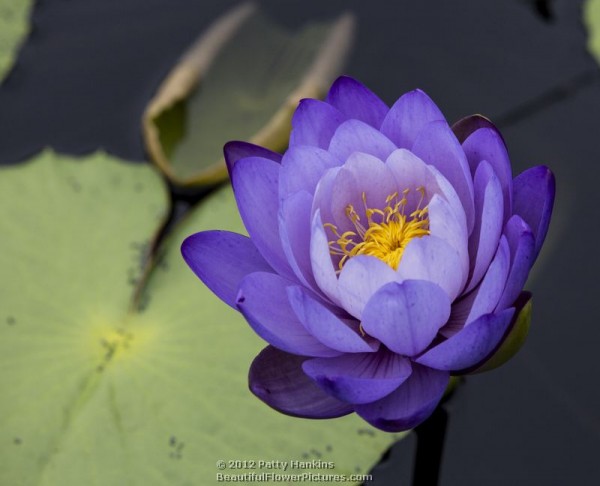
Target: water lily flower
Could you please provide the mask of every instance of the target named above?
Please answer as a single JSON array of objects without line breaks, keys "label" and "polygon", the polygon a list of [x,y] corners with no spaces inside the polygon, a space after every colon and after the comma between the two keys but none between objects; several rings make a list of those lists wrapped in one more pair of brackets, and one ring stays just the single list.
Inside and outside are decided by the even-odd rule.
[{"label": "water lily flower", "polygon": [[450,127],[437,105],[420,89],[405,94],[390,108],[357,80],[343,76],[333,84],[325,101],[303,99],[294,114],[288,150],[283,155],[243,142],[228,142],[225,153],[237,204],[249,237],[219,230],[197,233],[184,240],[181,253],[195,274],[222,300],[241,312],[254,331],[270,344],[253,361],[249,374],[249,389],[272,408],[295,417],[333,418],[354,412],[372,425],[388,432],[413,428],[431,414],[444,394],[450,377],[480,369],[502,346],[530,294],[521,292],[546,235],[553,206],[555,183],[551,171],[543,166],[534,167],[513,178],[504,140],[492,123],[480,116],[467,117]]}]

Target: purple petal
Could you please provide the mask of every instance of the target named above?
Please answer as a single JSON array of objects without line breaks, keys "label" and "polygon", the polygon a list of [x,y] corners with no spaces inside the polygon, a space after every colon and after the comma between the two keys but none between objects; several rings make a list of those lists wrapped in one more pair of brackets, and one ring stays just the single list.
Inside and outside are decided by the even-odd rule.
[{"label": "purple petal", "polygon": [[415,189],[422,186],[425,193],[425,201],[429,201],[435,194],[440,194],[446,199],[458,221],[466,233],[466,219],[463,206],[454,189],[441,173],[435,167],[426,164],[411,152],[405,149],[398,149],[391,154],[386,161],[386,165],[389,169],[396,182],[397,187],[401,193],[405,189],[412,190],[406,195],[407,201],[407,206],[409,210],[416,208],[420,199],[420,194]]},{"label": "purple petal", "polygon": [[438,331],[446,322],[450,314],[450,301],[447,295],[438,285],[422,280],[407,280],[401,283],[392,282],[379,289],[368,302],[363,311],[362,327],[370,335],[378,339],[389,349],[399,354],[407,356],[413,356],[420,353],[432,342]]},{"label": "purple petal", "polygon": [[470,135],[463,144],[463,148],[468,160],[471,169],[471,173],[474,174],[481,161],[485,160],[489,163],[497,176],[499,180],[503,195],[504,203],[504,214],[503,221],[506,221],[512,214],[512,175],[510,161],[505,144],[499,132],[494,128],[482,128]]},{"label": "purple petal", "polygon": [[249,238],[245,236],[225,231],[207,231],[194,234],[185,239],[181,248],[183,258],[196,275],[222,300],[234,308],[240,282],[248,274],[259,271],[273,272],[272,268],[265,261]]},{"label": "purple petal", "polygon": [[353,407],[339,401],[323,392],[302,370],[302,364],[307,358],[285,353],[271,346],[266,346],[254,360],[249,370],[249,387],[252,393],[272,408],[282,413],[292,416],[317,419],[334,418],[349,414],[353,411]]},{"label": "purple petal", "polygon": [[504,235],[500,241],[496,254],[480,284],[470,293],[465,297],[453,304],[450,318],[447,325],[440,331],[444,336],[449,337],[460,331],[464,326],[468,325],[481,316],[492,312],[496,307],[504,289],[507,279],[510,263],[510,253],[508,243]]},{"label": "purple petal", "polygon": [[488,268],[486,273],[477,289],[473,294],[475,298],[465,323],[467,325],[482,315],[492,312],[496,307],[501,296],[507,280],[510,263],[510,254],[508,242],[503,236],[499,244],[494,258]]},{"label": "purple petal", "polygon": [[481,128],[489,128],[497,130],[494,124],[488,119],[480,115],[471,115],[460,120],[453,124],[451,128],[461,145],[472,133]]},{"label": "purple petal", "polygon": [[331,188],[330,201],[330,206],[334,221],[340,234],[346,231],[357,231],[347,213],[348,205],[352,205],[363,223],[367,220],[365,210],[365,199],[369,208],[382,208],[386,206],[386,198],[398,190],[388,168],[382,161],[375,157],[361,152],[354,152],[348,159],[337,175]]},{"label": "purple petal", "polygon": [[443,240],[434,236],[426,236],[421,238],[416,238],[409,242],[402,256],[397,272],[399,280],[415,279],[428,281],[441,287],[452,301],[461,293],[466,277],[466,269],[458,250],[451,246]]},{"label": "purple petal", "polygon": [[463,149],[445,121],[435,121],[426,125],[417,137],[411,151],[425,162],[436,167],[455,189],[463,205],[467,221],[467,227],[469,231],[473,228],[474,216],[473,184],[468,164]]},{"label": "purple petal", "polygon": [[313,275],[317,284],[323,293],[335,303],[340,304],[339,297],[338,280],[334,266],[331,258],[327,235],[323,226],[319,209],[314,213],[311,229],[310,253]]},{"label": "purple petal", "polygon": [[[369,208],[382,208],[386,206],[386,198],[398,190],[392,175],[390,171],[383,161],[371,155],[359,152],[355,152],[348,157],[342,169],[351,173],[356,183],[356,188],[357,194],[345,194],[346,204],[352,203],[357,211],[364,214],[363,207],[364,203],[362,198],[363,192]],[[333,190],[337,192],[338,188],[334,186]]]},{"label": "purple petal", "polygon": [[318,288],[314,279],[312,272],[310,256],[310,242],[311,210],[313,199],[311,195],[305,191],[300,191],[288,197],[281,202],[279,212],[279,229],[283,250],[287,258],[289,264],[300,282],[309,287],[316,290]]},{"label": "purple petal", "polygon": [[508,328],[504,335],[494,350],[479,363],[470,370],[469,373],[478,373],[494,369],[502,365],[512,358],[520,349],[523,345],[527,337],[529,331],[531,320],[531,310],[532,306],[531,299],[531,294],[528,292],[522,292],[517,298],[514,303],[515,312]]},{"label": "purple petal", "polygon": [[480,317],[458,333],[428,351],[415,361],[428,367],[461,374],[481,362],[498,346],[510,324],[514,311],[514,307],[495,314],[486,314]]},{"label": "purple petal", "polygon": [[331,223],[335,221],[331,209],[331,202],[332,194],[334,193],[333,188],[339,173],[341,171],[341,167],[336,167],[326,171],[316,186],[313,200],[312,211],[313,217],[316,212],[319,211],[321,216],[320,215],[322,221]]},{"label": "purple petal", "polygon": [[339,110],[329,104],[319,100],[311,99],[302,99],[292,117],[292,130],[290,136],[290,147],[298,145],[305,145],[317,147],[324,149],[328,148],[331,138],[340,124],[348,118],[339,111]]},{"label": "purple petal", "polygon": [[[342,166],[338,172],[330,185],[324,180],[323,189],[329,185],[329,194],[324,194],[320,183],[318,193],[315,197],[315,203],[318,198],[325,207],[321,206],[322,210],[321,216],[324,218],[328,211],[331,219],[323,219],[323,223],[331,223],[335,225],[339,234],[342,234],[347,231],[357,231],[347,213],[347,208],[349,204],[354,204],[355,208],[358,200],[362,208],[362,202],[357,180],[353,173]],[[327,233],[330,240],[338,240],[334,233],[329,228]]]},{"label": "purple petal", "polygon": [[344,122],[339,126],[332,138],[329,147],[329,152],[341,161],[345,161],[353,152],[363,152],[384,160],[397,148],[393,143],[376,129],[362,121],[352,119]]},{"label": "purple petal", "polygon": [[289,195],[301,191],[305,191],[313,195],[318,182],[328,169],[341,165],[339,161],[325,150],[319,148],[306,146],[294,146],[289,148],[283,156],[279,178],[279,194],[280,198],[284,198]]},{"label": "purple petal", "polygon": [[289,301],[297,316],[308,332],[329,348],[348,353],[369,353],[377,350],[379,343],[374,342],[368,343],[357,333],[358,323],[355,323],[354,330],[350,325],[343,321],[324,305],[309,296],[306,290],[298,286],[287,288]]},{"label": "purple petal", "polygon": [[289,302],[286,289],[292,283],[275,274],[260,272],[256,272],[247,276],[241,281],[236,302],[238,308],[256,333],[275,347],[287,352],[300,355],[318,357],[330,357],[339,355],[340,353],[329,348],[320,342],[308,332],[298,319]]},{"label": "purple petal", "polygon": [[392,107],[385,118],[381,126],[381,132],[389,138],[397,147],[410,149],[413,145],[414,141],[425,125],[434,121],[445,121],[445,118],[435,103],[421,90],[418,89],[407,93],[400,97]]},{"label": "purple petal", "polygon": [[394,392],[380,400],[367,404],[355,406],[356,413],[377,428],[390,432],[397,432],[410,429],[422,422],[433,412],[441,399],[449,382],[449,373],[428,368],[417,364],[413,364],[411,376]]},{"label": "purple petal", "polygon": [[288,263],[281,244],[277,214],[279,204],[278,191],[278,185],[280,165],[272,161],[256,157],[250,157],[239,160],[233,167],[231,174],[233,188],[240,215],[251,238],[256,247],[268,263],[279,273],[287,277],[295,279],[294,275]]},{"label": "purple petal", "polygon": [[340,400],[355,404],[365,404],[381,399],[395,390],[410,376],[412,370],[410,360],[385,350],[377,353],[348,354],[333,358],[318,358],[305,361],[302,366],[305,373],[313,379],[324,391]]},{"label": "purple petal", "polygon": [[429,227],[431,236],[439,238],[446,242],[457,251],[461,270],[460,274],[463,278],[461,283],[457,287],[459,292],[463,288],[468,276],[469,268],[468,237],[465,225],[461,223],[448,202],[440,196],[435,195],[428,204],[428,209]]},{"label": "purple petal", "polygon": [[379,129],[389,109],[385,103],[371,91],[363,85],[354,79],[346,76],[341,76],[333,83],[328,94],[326,101],[337,109],[348,118],[360,120],[368,124],[377,129]]},{"label": "purple petal", "polygon": [[512,306],[519,295],[524,286],[535,259],[535,240],[532,232],[528,225],[518,215],[514,215],[507,223],[504,231],[507,239],[510,250],[510,269],[504,290],[497,306],[497,310]]},{"label": "purple petal", "polygon": [[513,203],[514,213],[522,217],[531,229],[535,238],[535,252],[534,259],[537,257],[546,236],[554,203],[555,191],[555,181],[554,176],[550,169],[544,166],[537,166],[523,172],[516,177],[513,182]]},{"label": "purple petal", "polygon": [[282,155],[260,146],[251,143],[240,141],[231,141],[226,143],[223,150],[227,168],[230,176],[234,165],[240,159],[248,157],[256,157],[265,158],[280,163],[282,158]]},{"label": "purple petal", "polygon": [[489,163],[482,161],[475,174],[475,209],[476,215],[475,226],[469,240],[469,253],[471,257],[471,277],[466,292],[470,291],[479,283],[496,251],[502,228],[504,206],[500,182]]},{"label": "purple petal", "polygon": [[346,311],[358,319],[362,318],[363,309],[371,297],[383,286],[388,283],[398,280],[395,271],[387,264],[373,256],[359,255],[351,258],[346,262],[340,274],[338,283],[339,297],[342,305]]}]

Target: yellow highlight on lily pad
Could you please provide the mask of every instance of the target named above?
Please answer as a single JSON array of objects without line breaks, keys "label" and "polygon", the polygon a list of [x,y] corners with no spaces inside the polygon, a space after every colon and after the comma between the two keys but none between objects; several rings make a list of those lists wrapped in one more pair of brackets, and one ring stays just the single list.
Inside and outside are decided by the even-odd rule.
[{"label": "yellow highlight on lily pad", "polygon": [[191,232],[216,227],[243,232],[230,186],[216,192],[185,219],[158,248],[155,239],[169,208],[164,182],[151,166],[123,163],[103,153],[77,160],[47,151],[26,164],[0,169],[0,351],[0,484],[26,486],[79,486],[83,485],[176,486],[213,483],[216,460],[242,458],[249,460],[333,460],[338,474],[366,473],[402,434],[384,434],[352,416],[324,422],[293,419],[279,414],[257,400],[247,388],[248,367],[263,345],[236,311],[225,306],[200,283],[181,259],[180,244]]}]

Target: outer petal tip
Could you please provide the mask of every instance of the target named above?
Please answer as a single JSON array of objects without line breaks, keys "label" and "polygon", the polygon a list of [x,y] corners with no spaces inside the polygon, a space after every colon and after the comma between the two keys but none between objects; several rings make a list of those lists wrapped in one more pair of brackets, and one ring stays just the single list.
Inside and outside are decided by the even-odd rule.
[{"label": "outer petal tip", "polygon": [[377,129],[379,129],[389,109],[385,103],[375,94],[360,82],[348,76],[340,76],[332,85],[327,96],[326,101],[348,117],[360,120],[368,124]]},{"label": "outer petal tip", "polygon": [[232,169],[236,162],[241,159],[247,157],[260,157],[268,159],[278,163],[281,161],[282,155],[260,146],[244,141],[228,141],[223,148],[224,156],[229,175],[231,176]]},{"label": "outer petal tip", "polygon": [[301,365],[307,358],[286,353],[268,345],[254,360],[249,371],[249,388],[252,393],[272,408],[282,413],[297,417],[317,419],[334,418],[349,414],[353,411],[353,407],[338,400],[324,393],[302,370]]},{"label": "outer petal tip", "polygon": [[541,165],[528,169],[517,176],[513,181],[514,213],[522,217],[525,222],[529,225],[533,232],[536,240],[535,247],[535,257],[538,255],[546,236],[549,226],[555,198],[556,184],[554,175],[550,169],[546,166]]},{"label": "outer petal tip", "polygon": [[182,244],[181,251],[184,260],[200,280],[223,301],[232,307],[236,307],[236,296],[240,282],[248,275],[255,272],[273,272],[272,268],[266,262],[248,237],[227,231],[207,231],[194,234],[186,238]]}]

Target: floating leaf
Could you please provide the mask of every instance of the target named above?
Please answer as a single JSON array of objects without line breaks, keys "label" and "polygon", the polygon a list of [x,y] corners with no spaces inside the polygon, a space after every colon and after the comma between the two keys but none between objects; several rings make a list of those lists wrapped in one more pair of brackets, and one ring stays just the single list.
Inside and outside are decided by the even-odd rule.
[{"label": "floating leaf", "polygon": [[[0,390],[0,485],[39,486],[123,485],[166,486],[214,484],[218,473],[270,472],[257,464],[254,470],[218,470],[217,460],[319,460],[335,462],[334,471],[312,470],[318,473],[353,474],[367,471],[399,436],[380,433],[353,415],[331,421],[312,421],[285,417],[267,407],[247,391],[246,374],[253,357],[264,345],[236,312],[224,305],[188,270],[180,255],[180,242],[192,232],[217,227],[242,231],[230,187],[218,191],[183,221],[158,250],[148,273],[148,249],[167,212],[168,204],[162,179],[149,166],[127,165],[101,153],[78,162],[46,152],[23,166],[0,169],[0,276]],[[144,285],[139,292],[135,289],[142,274]]]},{"label": "floating leaf", "polygon": [[29,16],[32,5],[32,0],[0,0],[0,80],[2,80],[11,68],[13,64],[18,47],[29,30]]},{"label": "floating leaf", "polygon": [[593,56],[595,57],[597,62],[600,63],[600,0],[586,0],[584,3],[583,10],[584,22],[587,28],[589,37],[588,42],[588,49]]},{"label": "floating leaf", "polygon": [[208,185],[222,180],[227,177],[221,147],[229,140],[248,140],[275,150],[284,149],[289,135],[291,116],[300,98],[323,96],[330,83],[339,72],[348,51],[354,23],[353,17],[347,13],[331,24],[311,24],[295,34],[288,33],[257,12],[251,4],[243,4],[219,19],[192,47],[166,79],[144,113],[143,128],[146,146],[151,157],[164,173],[178,185]]}]

